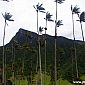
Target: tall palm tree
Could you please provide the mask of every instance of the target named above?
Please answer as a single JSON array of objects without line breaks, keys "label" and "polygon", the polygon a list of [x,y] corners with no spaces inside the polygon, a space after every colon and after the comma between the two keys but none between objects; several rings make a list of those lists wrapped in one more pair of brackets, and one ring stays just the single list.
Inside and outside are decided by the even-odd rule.
[{"label": "tall palm tree", "polygon": [[38,3],[35,7],[33,4],[33,6],[35,9],[37,13],[37,31],[39,34],[38,25],[38,12],[46,13],[43,11],[46,9],[41,6],[44,4],[40,4]]},{"label": "tall palm tree", "polygon": [[[78,73],[78,69],[77,58],[76,52],[75,39],[74,26],[74,20],[73,15],[76,14],[77,14],[79,18],[80,8],[77,7],[77,5],[73,8],[71,4],[72,17],[73,29],[73,33],[74,45],[74,54],[76,67],[76,77],[78,78],[79,77]],[[73,61],[73,60],[72,59],[72,61]]]},{"label": "tall palm tree", "polygon": [[82,22],[85,22],[85,12],[82,12],[80,15],[79,20],[80,18],[79,22],[80,20],[81,29],[83,41],[84,43],[84,37],[82,25]]},{"label": "tall palm tree", "polygon": [[[61,55],[62,51],[61,51],[62,49],[59,48],[57,49],[57,55],[58,57],[57,58],[58,59],[57,62],[59,66],[57,66],[57,79],[58,79],[58,74],[61,74],[58,72],[58,69],[60,69],[60,55]],[[58,20],[56,24],[57,27],[60,27],[61,25],[63,25],[62,20]],[[60,80],[59,80],[59,85],[60,85]],[[59,77],[62,75],[59,75]],[[58,55],[59,55],[59,56]]]},{"label": "tall palm tree", "polygon": [[56,85],[56,79],[57,81],[56,74],[56,43],[57,31],[57,3],[61,4],[66,0],[55,0],[56,4],[56,14],[55,27],[55,85]]},{"label": "tall palm tree", "polygon": [[46,27],[44,28],[45,30],[45,72],[44,76],[45,74],[44,79],[44,85],[46,85],[46,56],[47,52],[46,48],[47,46],[46,37],[47,25],[47,21],[52,21],[53,22],[53,20],[51,18],[51,16],[54,16],[52,15],[48,12],[46,12],[46,18],[44,18],[46,21]]},{"label": "tall palm tree", "polygon": [[5,57],[5,54],[4,47],[5,49],[4,45],[5,35],[5,31],[7,23],[7,21],[13,21],[15,20],[11,19],[12,15],[10,13],[6,13],[5,11],[5,16],[3,13],[2,16],[4,17],[5,21],[4,29],[3,40],[3,83],[5,83],[5,78],[4,80],[5,74],[5,59],[4,61]]},{"label": "tall palm tree", "polygon": [[[39,56],[40,68],[40,76],[41,80],[40,81],[40,85],[42,85],[42,75],[41,62],[41,50],[40,41],[40,37],[38,37],[38,41],[39,49]],[[43,27],[39,27],[39,33],[42,33],[43,29]]]},{"label": "tall palm tree", "polygon": [[[41,85],[42,85],[42,71],[41,71],[41,52],[40,52],[39,29],[38,29],[38,12],[46,13],[44,12],[45,8],[42,7],[43,4],[40,4],[38,3],[36,6],[33,5],[34,8],[36,9],[36,12],[37,12],[38,52],[39,53],[40,77],[41,77]],[[37,70],[37,67],[36,67],[36,70]],[[38,58],[37,59],[38,60]],[[38,65],[37,66],[38,66]],[[37,82],[37,81],[36,82]],[[36,84],[37,84],[37,83]]]}]

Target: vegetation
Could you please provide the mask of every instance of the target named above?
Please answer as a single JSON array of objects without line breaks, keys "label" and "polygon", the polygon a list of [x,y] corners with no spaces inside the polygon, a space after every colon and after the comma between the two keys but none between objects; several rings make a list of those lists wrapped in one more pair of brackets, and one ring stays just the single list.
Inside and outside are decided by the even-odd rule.
[{"label": "vegetation", "polygon": [[[14,74],[15,78],[18,80],[19,76],[22,80],[24,78],[28,80],[26,81],[30,81],[31,77],[33,81],[33,78],[34,80],[36,75],[38,76],[41,74],[36,74],[37,52],[37,41],[36,39],[38,35],[34,33],[30,32],[26,30],[20,29],[19,31],[10,42],[10,43],[5,46],[6,59],[7,63],[6,61],[6,66],[7,70],[6,68],[7,75],[6,73],[7,79],[9,79],[13,76],[12,71],[13,73],[12,68],[12,41],[14,40],[18,42],[19,43],[14,45],[15,50],[14,54],[15,52],[15,57]],[[71,64],[72,66],[71,61],[71,53],[70,48],[72,47],[73,43],[73,41],[65,38],[63,37],[58,37],[58,41],[57,42],[58,46],[57,51],[58,61],[56,62],[60,62],[57,65],[58,74],[57,76],[59,80],[61,78],[67,80],[72,83],[72,79]],[[47,70],[46,71],[46,75],[49,75],[50,76],[50,80],[53,84],[54,78],[54,57],[53,59],[54,53],[53,54],[54,50],[54,37],[52,36],[46,35],[47,37],[46,36],[47,42],[47,61],[46,66]],[[82,44],[84,43],[80,41],[76,41],[77,52],[78,62],[79,74],[80,76],[84,75],[85,71],[84,65],[85,45],[85,44]],[[45,59],[43,51],[44,53],[44,35],[42,35],[41,37],[40,35],[41,41],[41,52],[42,60],[41,58],[42,62],[42,73],[44,73]],[[27,38],[24,37],[26,37],[26,33],[30,34],[31,38],[34,34],[36,36],[34,37],[30,40],[30,36],[29,38],[28,36],[28,44],[26,44],[27,40]],[[0,59],[2,55],[2,46],[0,49]],[[2,65],[2,61],[0,65],[1,67]],[[39,71],[39,65],[38,67],[38,73]],[[24,67],[23,69],[23,65],[24,63]],[[75,69],[74,72],[75,74]],[[22,34],[21,32],[22,30]],[[23,59],[24,57],[24,61]],[[31,73],[32,71],[32,75]],[[80,49],[82,50],[79,50]],[[44,74],[43,75],[44,77]],[[38,79],[39,81],[39,78]],[[48,79],[47,80],[48,82]]]}]

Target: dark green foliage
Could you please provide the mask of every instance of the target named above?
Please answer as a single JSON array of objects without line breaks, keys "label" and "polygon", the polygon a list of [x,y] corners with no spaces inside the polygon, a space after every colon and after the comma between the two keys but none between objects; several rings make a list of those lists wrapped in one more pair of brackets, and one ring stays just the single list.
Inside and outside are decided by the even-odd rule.
[{"label": "dark green foliage", "polygon": [[[32,79],[33,77],[36,73],[37,54],[37,45],[38,47],[37,38],[37,34],[35,33],[30,32],[22,29],[20,29],[18,33],[13,38],[5,47],[6,61],[6,67],[7,75],[7,79],[11,77],[12,75],[12,64],[13,60],[12,55],[12,41],[15,40],[18,42],[18,43],[14,45],[15,51],[14,50],[15,57],[15,61],[14,68],[15,76],[17,79],[19,75],[23,77],[27,77],[29,81],[31,77],[31,71],[32,73]],[[57,37],[57,62],[56,60],[57,64],[57,77],[58,79],[62,77],[64,79],[66,79],[70,81],[71,83],[72,81],[72,65],[71,54],[71,49],[73,46],[73,42],[72,40],[59,36],[61,37]],[[51,83],[53,83],[54,79],[54,36],[52,36],[46,35],[47,43],[47,61],[46,59],[47,66],[46,64],[47,70],[46,68],[47,74],[51,76]],[[81,76],[81,75],[85,74],[85,44],[80,41],[76,41],[77,52],[78,62],[79,75]],[[44,71],[44,63],[45,65],[44,57],[45,59],[44,50],[44,39],[45,41],[44,36],[43,34],[41,37],[40,35],[41,49],[42,66],[42,71]],[[2,68],[2,46],[0,49],[0,68]],[[75,71],[76,73],[75,68],[75,62],[74,65],[74,78],[75,76]],[[75,51],[73,50],[72,50],[73,53]],[[27,35],[28,37],[28,38],[26,37]],[[23,67],[24,64],[24,69]]]}]

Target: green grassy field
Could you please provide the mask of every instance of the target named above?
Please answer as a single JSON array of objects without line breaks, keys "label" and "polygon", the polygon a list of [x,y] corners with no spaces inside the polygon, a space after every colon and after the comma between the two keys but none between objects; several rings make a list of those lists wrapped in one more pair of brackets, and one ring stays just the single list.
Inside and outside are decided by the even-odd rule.
[{"label": "green grassy field", "polygon": [[[18,80],[15,79],[15,83],[14,81],[15,85],[28,85],[28,81],[25,79],[20,80],[16,79]],[[75,85],[73,84],[72,84],[66,80],[59,79],[58,81],[57,79],[57,85]],[[50,76],[46,75],[46,85],[50,85],[50,78],[51,80]],[[37,78],[36,74],[33,79],[33,84],[31,85],[36,85],[36,76]],[[44,85],[44,75],[42,73],[42,85]],[[38,80],[40,78],[38,75]],[[84,83],[83,85],[85,85]],[[85,76],[84,77],[85,79]],[[82,78],[83,78],[83,77],[82,76]]]}]

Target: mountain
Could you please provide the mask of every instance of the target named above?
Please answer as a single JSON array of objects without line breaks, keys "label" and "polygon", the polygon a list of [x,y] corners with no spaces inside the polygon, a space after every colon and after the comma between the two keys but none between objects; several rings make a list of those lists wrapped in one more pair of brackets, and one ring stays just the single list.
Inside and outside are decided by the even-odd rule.
[{"label": "mountain", "polygon": [[[16,34],[11,40],[9,43],[10,43],[14,40],[15,40],[21,44],[25,43],[26,42],[31,43],[32,41],[32,46],[34,46],[35,41],[36,41],[38,36],[37,33],[32,32],[24,29],[20,28],[18,32]],[[73,40],[66,38],[62,36],[58,36],[57,39],[57,44],[61,47],[72,47],[73,43]],[[50,44],[53,43],[54,43],[54,41],[55,37],[47,34],[46,35],[47,42],[48,40]],[[76,42],[75,40],[76,44],[82,44],[82,41],[76,40]],[[42,35],[43,36],[44,36],[44,34]],[[9,45],[8,43],[7,45]],[[27,37],[28,37],[28,38],[27,39]],[[40,35],[40,36],[41,36],[41,35]]]},{"label": "mountain", "polygon": [[[37,49],[38,51],[37,47],[38,49],[38,43],[37,39],[38,37],[37,33],[36,33],[20,28],[18,32],[16,34],[11,40],[7,45],[6,43],[5,49],[7,64],[7,69],[8,69],[7,71],[9,75],[8,74],[8,79],[11,76],[12,64],[15,59],[15,63],[14,70],[15,68],[15,73],[17,76],[17,70],[18,72],[18,76],[20,73],[20,75],[22,74],[23,64],[24,62],[24,75],[26,76],[30,74],[30,70],[31,68],[33,72],[33,76],[36,72],[37,55],[38,54]],[[59,74],[56,76],[63,76],[61,77],[70,81],[72,80],[72,54],[74,57],[74,48],[73,50],[74,41],[70,39],[66,38],[62,36],[58,36],[56,37],[57,39],[57,69]],[[44,62],[45,64],[44,59],[45,59],[44,54],[44,43],[45,37],[46,35],[47,45],[47,73],[52,76],[53,74],[54,76],[54,46],[55,36],[53,36],[46,34],[47,35],[43,34],[44,35],[39,35],[40,39],[41,49],[42,67],[42,71],[44,72]],[[83,42],[78,40],[76,41],[75,41],[77,53],[78,60],[79,76],[83,75],[85,72],[85,66],[84,68],[85,62],[85,56],[84,58],[85,54],[85,48],[84,48],[85,46]],[[0,49],[0,60],[2,60],[2,47]],[[76,75],[75,66],[75,59],[74,62],[74,75]],[[2,61],[0,63],[1,69],[2,67]],[[31,66],[32,63],[32,68]]]}]

